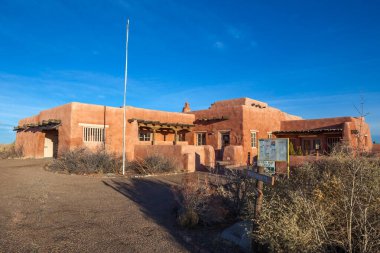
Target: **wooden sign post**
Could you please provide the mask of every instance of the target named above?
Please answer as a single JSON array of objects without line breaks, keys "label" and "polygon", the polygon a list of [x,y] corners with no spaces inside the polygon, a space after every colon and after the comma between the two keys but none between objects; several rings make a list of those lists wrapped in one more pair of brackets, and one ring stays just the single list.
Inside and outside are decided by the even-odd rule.
[{"label": "wooden sign post", "polygon": [[273,176],[269,176],[264,174],[264,167],[260,166],[259,166],[256,172],[252,170],[247,170],[247,176],[250,177],[255,178],[257,181],[256,186],[257,190],[257,194],[255,206],[255,210],[254,217],[256,218],[258,217],[261,210],[262,203],[263,199],[263,183],[273,186],[275,178]]}]

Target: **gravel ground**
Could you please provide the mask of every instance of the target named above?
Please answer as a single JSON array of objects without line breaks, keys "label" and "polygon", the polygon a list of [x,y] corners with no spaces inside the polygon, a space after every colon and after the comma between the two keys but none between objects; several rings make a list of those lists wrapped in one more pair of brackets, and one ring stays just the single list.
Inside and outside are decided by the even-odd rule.
[{"label": "gravel ground", "polygon": [[43,167],[48,160],[0,160],[0,252],[174,252],[206,252],[204,242],[197,245],[191,237],[182,232],[175,224],[174,202],[170,187],[181,181],[182,175],[154,177],[146,179],[128,179],[120,177],[66,175],[46,171]]}]

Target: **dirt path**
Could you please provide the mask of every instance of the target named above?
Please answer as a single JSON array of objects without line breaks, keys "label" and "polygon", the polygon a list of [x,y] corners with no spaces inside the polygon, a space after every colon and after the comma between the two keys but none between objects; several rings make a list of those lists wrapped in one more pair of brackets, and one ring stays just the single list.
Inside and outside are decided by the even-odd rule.
[{"label": "dirt path", "polygon": [[0,160],[0,252],[171,252],[195,252],[194,248],[182,239],[174,222],[173,211],[174,204],[170,189],[170,183],[180,182],[180,176],[144,179],[133,179],[98,177],[56,174],[42,169],[47,160]]}]

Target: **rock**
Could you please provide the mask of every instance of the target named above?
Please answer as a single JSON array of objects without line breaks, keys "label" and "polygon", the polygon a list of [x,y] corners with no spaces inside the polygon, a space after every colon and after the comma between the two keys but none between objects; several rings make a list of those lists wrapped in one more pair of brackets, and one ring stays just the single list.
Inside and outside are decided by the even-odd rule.
[{"label": "rock", "polygon": [[253,227],[252,221],[240,221],[229,227],[224,230],[221,235],[221,238],[226,240],[232,242],[240,247],[243,252],[251,252],[251,239],[250,234],[252,230],[252,225]]}]

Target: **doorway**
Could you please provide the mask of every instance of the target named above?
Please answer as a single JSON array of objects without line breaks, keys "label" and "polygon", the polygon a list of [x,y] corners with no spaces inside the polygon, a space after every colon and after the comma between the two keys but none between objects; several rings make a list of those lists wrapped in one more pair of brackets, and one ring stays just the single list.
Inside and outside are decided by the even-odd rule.
[{"label": "doorway", "polygon": [[218,145],[220,149],[219,150],[215,150],[216,154],[216,160],[221,161],[223,160],[224,149],[225,147],[230,145],[230,132],[228,131],[222,131],[224,132],[219,132],[219,143]]},{"label": "doorway", "polygon": [[58,131],[56,130],[50,130],[45,132],[44,147],[44,157],[47,158],[53,158],[51,157],[57,158],[58,150]]}]

